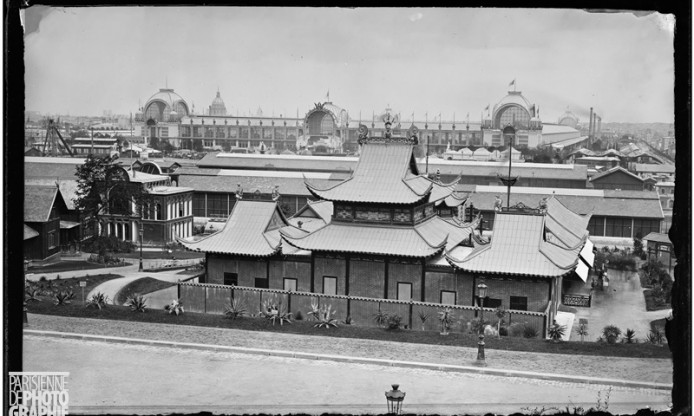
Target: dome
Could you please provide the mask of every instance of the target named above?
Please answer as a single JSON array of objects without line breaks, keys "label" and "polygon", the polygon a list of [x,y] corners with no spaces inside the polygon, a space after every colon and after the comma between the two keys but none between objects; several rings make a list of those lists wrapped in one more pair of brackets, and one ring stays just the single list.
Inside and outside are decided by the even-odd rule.
[{"label": "dome", "polygon": [[337,127],[342,128],[346,126],[349,121],[349,116],[346,110],[340,107],[335,105],[331,102],[327,102],[323,104],[323,109],[327,110],[328,112],[332,113],[334,119]]},{"label": "dome", "polygon": [[517,129],[525,129],[529,127],[531,117],[534,117],[535,109],[521,93],[520,91],[509,91],[507,95],[500,100],[494,107],[492,117],[493,123],[493,127],[499,129],[511,125]]},{"label": "dome", "polygon": [[560,124],[568,126],[574,128],[576,128],[579,122],[579,120],[571,111],[567,109],[565,113],[561,116],[560,116],[558,120],[558,124]]},{"label": "dome", "polygon": [[494,112],[504,106],[511,105],[515,104],[524,108],[530,113],[531,105],[527,99],[522,95],[520,91],[509,91],[507,96],[503,97],[494,107]]},{"label": "dome", "polygon": [[160,89],[158,93],[156,93],[148,99],[144,107],[144,118],[147,120],[152,119],[156,121],[166,121],[167,118],[175,113],[176,120],[189,114],[188,105],[185,100],[172,89]]},{"label": "dome", "polygon": [[209,116],[226,116],[227,112],[225,104],[221,97],[220,93],[221,92],[217,91],[216,96],[213,100],[209,108]]}]

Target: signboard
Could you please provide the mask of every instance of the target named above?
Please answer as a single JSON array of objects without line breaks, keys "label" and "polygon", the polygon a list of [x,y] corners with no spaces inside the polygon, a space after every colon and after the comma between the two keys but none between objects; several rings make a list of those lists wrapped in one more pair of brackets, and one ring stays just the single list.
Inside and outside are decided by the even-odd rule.
[{"label": "signboard", "polygon": [[80,281],[79,284],[80,287],[86,287],[87,282],[85,281]]},{"label": "signboard", "polygon": [[667,245],[659,245],[658,248],[659,251],[665,252],[669,252],[669,246]]},{"label": "signboard", "polygon": [[586,307],[591,307],[591,295],[573,294],[564,294],[563,296],[562,303],[567,306]]}]

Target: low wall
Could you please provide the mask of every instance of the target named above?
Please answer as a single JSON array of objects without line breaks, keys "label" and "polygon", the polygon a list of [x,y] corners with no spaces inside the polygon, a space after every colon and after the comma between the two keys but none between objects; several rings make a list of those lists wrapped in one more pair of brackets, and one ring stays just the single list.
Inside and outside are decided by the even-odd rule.
[{"label": "low wall", "polygon": [[[374,317],[379,312],[399,315],[403,326],[407,328],[430,330],[441,330],[438,314],[446,308],[452,309],[453,323],[450,330],[454,332],[466,332],[470,321],[477,317],[480,308],[471,306],[455,305],[447,305],[435,303],[321,294],[305,292],[292,292],[280,290],[198,283],[178,282],[178,295],[183,301],[187,311],[201,313],[224,314],[226,306],[230,304],[232,299],[240,299],[244,302],[247,313],[257,315],[260,311],[265,300],[273,298],[295,316],[300,312],[304,319],[308,319],[312,302],[320,306],[331,305],[337,320],[343,323],[349,315],[354,325],[378,327]],[[545,333],[547,312],[538,312],[507,310],[504,318],[505,324],[524,323],[535,328],[540,335]],[[493,324],[497,322],[494,308],[484,308],[484,320]],[[423,322],[419,315],[427,317]]]}]

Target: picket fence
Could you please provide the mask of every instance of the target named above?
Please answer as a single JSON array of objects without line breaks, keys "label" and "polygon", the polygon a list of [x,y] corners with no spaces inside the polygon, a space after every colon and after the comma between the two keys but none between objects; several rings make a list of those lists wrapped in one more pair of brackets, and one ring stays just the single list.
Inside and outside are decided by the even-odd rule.
[{"label": "picket fence", "polygon": [[[248,314],[259,314],[265,300],[272,299],[296,317],[299,312],[304,319],[308,319],[312,303],[316,303],[320,306],[331,305],[337,320],[343,323],[350,315],[351,324],[374,327],[379,326],[373,317],[380,312],[392,315],[399,315],[402,319],[401,324],[406,328],[431,331],[440,330],[439,312],[449,307],[453,314],[452,332],[469,332],[468,323],[477,317],[480,308],[471,306],[457,305],[446,305],[435,303],[321,294],[315,293],[198,283],[178,282],[178,295],[184,303],[186,311],[201,313],[224,314],[226,307],[230,304],[232,299],[238,299],[242,301]],[[546,332],[547,312],[539,312],[508,310],[504,319],[506,325],[521,323],[535,328],[541,338]],[[484,320],[493,324],[497,322],[494,308],[484,308]],[[423,321],[420,315],[426,315],[427,319]]]}]

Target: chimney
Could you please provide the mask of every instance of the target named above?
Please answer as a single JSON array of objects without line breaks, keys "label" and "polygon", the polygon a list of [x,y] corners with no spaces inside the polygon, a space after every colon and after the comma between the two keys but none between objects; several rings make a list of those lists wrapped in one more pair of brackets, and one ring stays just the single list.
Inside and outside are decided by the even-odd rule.
[{"label": "chimney", "polygon": [[589,138],[589,142],[592,138],[593,124],[593,107],[590,107],[589,126],[589,130],[588,134]]}]

